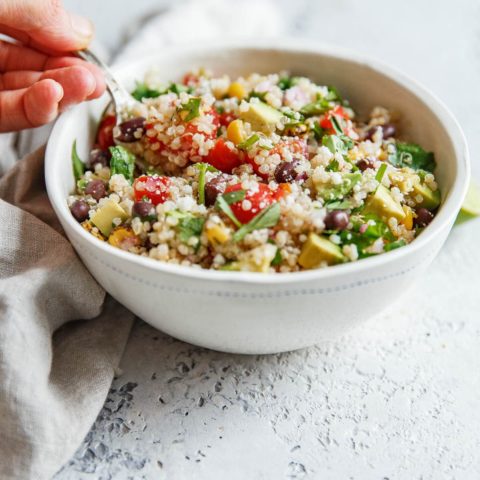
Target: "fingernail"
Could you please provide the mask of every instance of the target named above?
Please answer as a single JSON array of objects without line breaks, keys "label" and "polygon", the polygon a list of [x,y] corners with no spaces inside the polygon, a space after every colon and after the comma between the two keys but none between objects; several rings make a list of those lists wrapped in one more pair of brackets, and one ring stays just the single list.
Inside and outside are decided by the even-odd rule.
[{"label": "fingernail", "polygon": [[92,37],[94,32],[94,28],[92,22],[86,18],[75,14],[71,14],[71,20],[72,26],[76,35],[81,38],[86,40]]}]

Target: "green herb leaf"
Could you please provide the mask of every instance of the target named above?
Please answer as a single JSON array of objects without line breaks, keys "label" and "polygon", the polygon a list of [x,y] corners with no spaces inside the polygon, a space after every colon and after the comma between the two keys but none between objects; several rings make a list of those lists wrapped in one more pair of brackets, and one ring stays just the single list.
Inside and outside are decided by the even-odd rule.
[{"label": "green herb leaf", "polygon": [[135,156],[130,152],[121,146],[117,146],[113,147],[110,147],[111,156],[110,165],[111,175],[118,174],[122,174],[125,178],[125,179],[131,183],[133,182],[133,177],[135,165]]},{"label": "green herb leaf", "polygon": [[201,98],[197,97],[193,97],[188,100],[188,102],[184,104],[183,103],[180,109],[180,112],[184,112],[187,114],[183,118],[184,122],[189,122],[195,118],[200,116],[200,112]]},{"label": "green herb leaf", "polygon": [[165,93],[171,92],[176,94],[178,95],[183,92],[191,93],[193,92],[193,88],[181,84],[171,83],[168,88],[167,88]]},{"label": "green herb leaf", "polygon": [[343,135],[327,135],[323,136],[322,140],[322,144],[328,148],[333,154],[337,153],[346,154],[354,145],[353,141],[347,136],[342,134]]},{"label": "green herb leaf", "polygon": [[205,221],[204,217],[197,217],[192,215],[188,215],[180,219],[178,224],[179,238],[183,243],[188,243],[191,237],[200,237],[202,232]]},{"label": "green herb leaf", "polygon": [[346,173],[342,175],[342,183],[338,185],[326,185],[318,190],[318,195],[322,198],[328,202],[331,202],[341,200],[346,196],[350,194],[356,184],[362,179],[362,175],[359,171],[355,173]]},{"label": "green herb leaf", "polygon": [[258,98],[260,101],[265,102],[267,92],[261,92],[251,91],[249,95],[248,96],[247,100],[249,100],[252,98]]},{"label": "green herb leaf", "polygon": [[387,169],[387,164],[385,163],[383,163],[378,170],[376,174],[375,178],[380,184],[382,180],[385,173]]},{"label": "green herb leaf", "polygon": [[216,168],[207,163],[196,163],[195,166],[199,171],[198,188],[198,196],[200,204],[205,204],[205,187],[206,179],[205,181],[207,171],[214,172],[219,172]]},{"label": "green herb leaf", "polygon": [[282,262],[283,259],[281,253],[280,249],[277,248],[277,250],[275,256],[272,260],[271,262],[271,266],[279,266]]},{"label": "green herb leaf", "polygon": [[237,242],[241,240],[249,233],[253,232],[254,230],[273,227],[278,223],[280,216],[280,207],[279,203],[275,202],[270,205],[264,209],[257,215],[248,223],[242,226],[233,236],[233,241]]},{"label": "green herb leaf", "polygon": [[136,87],[134,91],[133,90],[132,95],[136,100],[140,101],[144,98],[154,98],[158,97],[163,93],[158,90],[154,89],[150,89],[145,83],[137,82],[136,83]]},{"label": "green herb leaf", "polygon": [[253,134],[243,142],[239,143],[237,146],[238,149],[247,151],[251,148],[252,148],[255,143],[260,140],[260,136],[257,134]]},{"label": "green herb leaf", "polygon": [[292,87],[297,84],[298,80],[298,77],[283,77],[279,79],[278,86],[281,90],[286,90]]},{"label": "green herb leaf", "polygon": [[320,126],[318,122],[314,122],[312,128],[311,126],[311,130],[314,134],[314,138],[318,141],[316,142],[321,142],[326,133],[326,131]]},{"label": "green herb leaf", "polygon": [[283,109],[282,110],[282,114],[290,120],[284,124],[286,128],[290,127],[294,127],[300,125],[304,122],[305,118],[304,117],[301,113],[295,111],[287,107]]},{"label": "green herb leaf", "polygon": [[428,152],[418,145],[398,142],[396,145],[396,149],[395,153],[389,155],[388,159],[391,164],[397,167],[410,167],[415,170],[424,170],[432,173],[436,166],[436,164],[433,152]]},{"label": "green herb leaf", "polygon": [[308,104],[304,106],[300,109],[300,113],[305,116],[319,115],[324,113],[331,109],[330,103],[327,99],[323,98],[319,98],[314,102]]},{"label": "green herb leaf", "polygon": [[404,239],[400,239],[386,244],[384,247],[384,251],[387,252],[404,246],[408,244],[407,243]]},{"label": "green herb leaf", "polygon": [[340,122],[336,116],[335,115],[331,115],[330,120],[334,130],[337,135],[343,135],[343,130],[341,127]]},{"label": "green herb leaf", "polygon": [[325,206],[328,210],[344,210],[349,209],[353,207],[353,203],[351,201],[347,200],[337,200],[326,203]]},{"label": "green herb leaf", "polygon": [[216,207],[220,210],[239,228],[242,226],[241,222],[237,219],[230,207],[231,204],[235,203],[244,199],[246,194],[245,190],[238,190],[230,192],[217,196],[216,203]]},{"label": "green herb leaf", "polygon": [[73,142],[71,155],[73,168],[74,176],[77,181],[82,177],[85,172],[85,164],[80,158],[77,151],[76,144],[76,140]]},{"label": "green herb leaf", "polygon": [[333,159],[325,169],[325,171],[334,171],[334,172],[338,171],[339,167],[339,162],[335,159]]},{"label": "green herb leaf", "polygon": [[328,93],[326,97],[327,100],[331,101],[335,101],[339,102],[343,104],[345,102],[344,101],[342,97],[336,88],[337,87],[332,86],[328,86]]}]

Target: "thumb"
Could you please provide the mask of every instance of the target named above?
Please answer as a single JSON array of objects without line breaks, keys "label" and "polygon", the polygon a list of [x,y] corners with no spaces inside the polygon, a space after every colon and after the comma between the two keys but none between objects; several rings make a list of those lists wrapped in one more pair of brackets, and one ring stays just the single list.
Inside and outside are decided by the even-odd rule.
[{"label": "thumb", "polygon": [[71,51],[86,48],[92,39],[94,31],[92,23],[86,18],[67,12],[63,7],[61,0],[1,0],[0,5],[0,25],[5,26],[5,33],[9,34],[13,32],[18,33],[17,37],[22,41],[26,38],[32,43],[54,51]]}]

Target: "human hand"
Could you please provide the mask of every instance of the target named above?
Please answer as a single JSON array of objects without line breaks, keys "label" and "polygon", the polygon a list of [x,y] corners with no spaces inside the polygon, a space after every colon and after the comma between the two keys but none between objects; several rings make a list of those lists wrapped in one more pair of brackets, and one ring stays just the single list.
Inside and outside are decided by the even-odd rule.
[{"label": "human hand", "polygon": [[93,36],[93,26],[87,19],[69,13],[63,8],[61,0],[0,0],[0,32],[21,43],[15,44],[0,40],[0,132],[12,131],[39,126],[51,122],[59,112],[71,105],[99,97],[106,90],[103,75],[97,67],[75,57],[68,53],[87,47]]}]

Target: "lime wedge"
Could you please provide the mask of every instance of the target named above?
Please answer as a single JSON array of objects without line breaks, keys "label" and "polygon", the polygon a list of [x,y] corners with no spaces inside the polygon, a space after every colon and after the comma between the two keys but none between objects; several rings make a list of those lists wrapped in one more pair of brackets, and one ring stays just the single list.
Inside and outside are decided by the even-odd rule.
[{"label": "lime wedge", "polygon": [[472,219],[476,217],[480,216],[480,187],[471,181],[468,191],[461,209],[458,215],[456,221],[456,225]]}]

